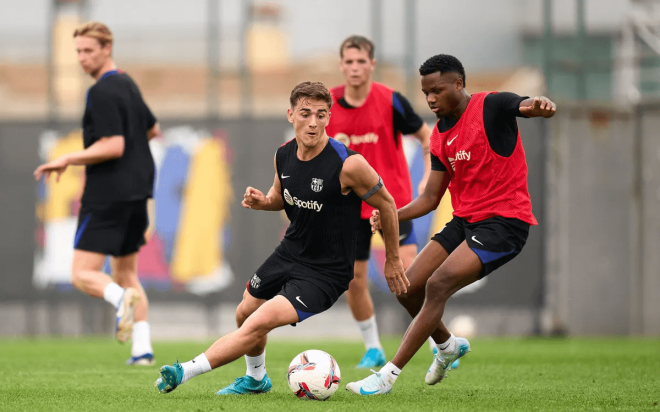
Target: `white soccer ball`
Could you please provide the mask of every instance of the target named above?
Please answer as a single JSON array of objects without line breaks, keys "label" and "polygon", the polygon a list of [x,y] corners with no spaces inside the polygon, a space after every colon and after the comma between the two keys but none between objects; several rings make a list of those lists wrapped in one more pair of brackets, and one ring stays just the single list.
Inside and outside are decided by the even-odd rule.
[{"label": "white soccer ball", "polygon": [[340,370],[338,365],[332,356],[325,352],[320,350],[307,350],[297,355],[291,362],[288,369],[287,378],[289,386],[295,395],[300,399],[319,400],[325,400],[332,396],[339,386],[340,380]]}]

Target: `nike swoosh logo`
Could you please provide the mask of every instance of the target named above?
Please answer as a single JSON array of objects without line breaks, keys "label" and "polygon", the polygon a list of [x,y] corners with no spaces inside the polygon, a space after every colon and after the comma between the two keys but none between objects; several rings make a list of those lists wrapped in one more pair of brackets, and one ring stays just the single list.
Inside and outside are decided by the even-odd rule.
[{"label": "nike swoosh logo", "polygon": [[255,369],[260,367],[264,364],[262,361],[262,363],[254,367]]},{"label": "nike swoosh logo", "polygon": [[399,374],[398,374],[393,371],[391,371],[392,375],[397,376],[399,376]]},{"label": "nike swoosh logo", "polygon": [[404,235],[400,235],[399,238],[400,241],[404,240],[407,236],[406,234],[402,234]]},{"label": "nike swoosh logo", "polygon": [[193,358],[192,363],[196,363],[196,362]]},{"label": "nike swoosh logo", "polygon": [[284,179],[291,177],[289,176],[284,176],[282,173],[281,178]]},{"label": "nike swoosh logo", "polygon": [[453,142],[459,135],[457,134],[456,136],[449,141],[447,143],[448,146],[452,144]]},{"label": "nike swoosh logo", "polygon": [[478,243],[483,246],[483,242],[482,244],[481,242],[477,240],[475,236],[471,236],[473,237],[471,238],[474,242]]},{"label": "nike swoosh logo", "polygon": [[307,308],[307,305],[302,302],[302,299],[301,301],[300,296],[297,296],[296,299],[297,300],[304,306]]},{"label": "nike swoosh logo", "polygon": [[380,390],[370,391],[364,391],[364,389],[362,388],[360,388],[360,394],[363,395],[371,395],[375,394]]}]

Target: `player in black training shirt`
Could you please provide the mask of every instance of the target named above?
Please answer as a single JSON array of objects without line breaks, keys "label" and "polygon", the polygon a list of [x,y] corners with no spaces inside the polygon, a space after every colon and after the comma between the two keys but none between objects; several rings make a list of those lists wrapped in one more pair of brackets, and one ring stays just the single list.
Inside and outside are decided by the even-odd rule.
[{"label": "player in black training shirt", "polygon": [[268,333],[277,327],[300,322],[331,307],[348,286],[353,277],[356,244],[361,204],[363,200],[380,211],[386,253],[385,276],[393,293],[405,293],[408,284],[398,252],[398,224],[394,199],[382,185],[381,179],[364,158],[327,136],[325,130],[329,120],[332,103],[330,92],[320,83],[303,82],[296,86],[291,93],[288,119],[294,125],[295,138],[278,149],[275,158],[275,173],[273,185],[266,195],[248,186],[242,205],[249,209],[277,211],[284,209],[291,222],[282,242],[250,279],[236,314],[239,329],[219,339],[205,352],[190,361],[162,367],[156,385],[161,393],[168,393],[191,378],[231,362],[245,354],[247,363],[247,374],[222,390],[218,394],[250,394],[268,392],[272,386],[265,369],[265,347]]},{"label": "player in black training shirt", "polygon": [[[36,179],[56,173],[58,179],[69,165],[86,165],[85,185],[74,243],[74,254],[72,268],[72,283],[78,289],[91,296],[102,297],[117,309],[116,336],[121,343],[133,337],[132,356],[127,363],[139,365],[154,364],[147,313],[148,304],[146,295],[138,280],[137,267],[137,252],[145,242],[144,233],[148,225],[147,201],[152,195],[154,176],[154,163],[149,147],[148,140],[160,134],[156,120],[144,101],[137,86],[129,76],[117,70],[111,57],[113,37],[111,32],[103,23],[88,23],[76,30],[74,34],[79,62],[85,72],[97,81],[88,91],[83,122],[84,150],[70,153],[37,168],[34,174]],[[111,254],[112,278],[101,272],[106,256]]]}]

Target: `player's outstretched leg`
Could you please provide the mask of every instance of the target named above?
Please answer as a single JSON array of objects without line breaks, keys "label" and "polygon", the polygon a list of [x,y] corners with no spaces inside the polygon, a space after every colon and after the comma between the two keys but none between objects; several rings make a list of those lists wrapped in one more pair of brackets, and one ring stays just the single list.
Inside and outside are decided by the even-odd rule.
[{"label": "player's outstretched leg", "polygon": [[160,393],[168,393],[189,380],[197,376],[229,363],[250,352],[261,343],[272,329],[300,321],[299,316],[296,310],[288,299],[278,295],[264,304],[247,319],[239,329],[217,340],[205,352],[188,362],[181,364],[177,361],[171,366],[163,366],[160,370],[160,374],[154,385],[158,388]]},{"label": "player's outstretched leg", "polygon": [[[238,395],[268,393],[272,388],[272,383],[266,372],[265,361],[265,348],[267,341],[267,337],[265,337],[249,352],[245,355],[246,363],[246,375],[241,377],[236,378],[234,382],[215,393],[218,395]],[[236,318],[237,326],[240,328],[248,317],[262,305],[266,302],[264,299],[258,299],[254,297],[246,290],[244,293],[243,300],[238,306],[236,312]]]}]

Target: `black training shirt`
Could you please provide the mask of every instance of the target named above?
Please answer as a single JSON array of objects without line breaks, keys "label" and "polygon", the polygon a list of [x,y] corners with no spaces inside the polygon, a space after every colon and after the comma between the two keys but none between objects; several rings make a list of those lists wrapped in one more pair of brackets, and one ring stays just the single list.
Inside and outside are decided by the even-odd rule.
[{"label": "black training shirt", "polygon": [[284,210],[290,222],[281,244],[296,263],[313,269],[316,273],[330,277],[347,285],[353,277],[356,252],[357,233],[363,200],[352,191],[345,195],[342,192],[340,176],[345,160],[356,153],[335,139],[329,138],[325,147],[315,158],[302,162],[297,156],[298,144],[295,138],[278,149],[276,153],[276,162],[277,174],[280,181]]},{"label": "black training shirt", "polygon": [[[398,139],[399,132],[403,135],[408,135],[417,132],[423,125],[423,119],[415,112],[410,103],[403,95],[396,91],[392,93],[393,115],[393,127],[395,139]],[[344,97],[341,97],[337,102],[344,108],[350,109],[355,108],[346,101]]]},{"label": "black training shirt", "polygon": [[[507,92],[486,95],[484,102],[483,117],[486,134],[491,148],[494,152],[503,157],[509,157],[513,152],[517,142],[518,128],[516,117],[524,117],[519,110],[519,106],[522,101],[528,98],[528,96],[518,96],[518,94]],[[458,122],[447,117],[443,117],[437,124],[438,132],[445,132],[451,129]],[[444,164],[435,156],[431,153],[431,158],[432,170],[439,171],[446,171]]]},{"label": "black training shirt", "polygon": [[127,74],[119,71],[110,71],[102,76],[88,91],[86,108],[83,118],[83,131],[84,147],[88,148],[101,138],[119,135],[124,137],[124,152],[122,157],[92,165],[86,165],[86,179],[82,202],[120,202],[140,200],[152,197],[155,167],[147,139],[147,131],[155,125],[156,120],[144,101],[136,84]]}]

